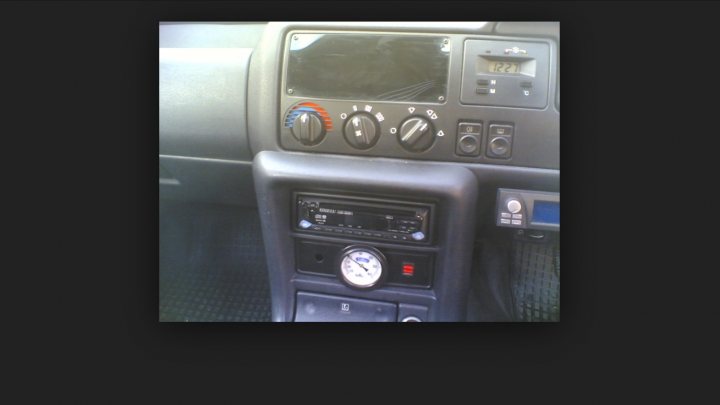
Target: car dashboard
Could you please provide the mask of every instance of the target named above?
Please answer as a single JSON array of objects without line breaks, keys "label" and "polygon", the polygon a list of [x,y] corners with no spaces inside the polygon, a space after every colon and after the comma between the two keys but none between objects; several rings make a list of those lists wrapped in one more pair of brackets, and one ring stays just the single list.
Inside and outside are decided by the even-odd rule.
[{"label": "car dashboard", "polygon": [[560,146],[559,60],[559,23],[553,22],[356,22],[164,23],[159,25],[159,93],[160,196],[162,200],[221,205],[233,210],[247,209],[256,211],[268,283],[270,321],[281,322],[559,321]]}]

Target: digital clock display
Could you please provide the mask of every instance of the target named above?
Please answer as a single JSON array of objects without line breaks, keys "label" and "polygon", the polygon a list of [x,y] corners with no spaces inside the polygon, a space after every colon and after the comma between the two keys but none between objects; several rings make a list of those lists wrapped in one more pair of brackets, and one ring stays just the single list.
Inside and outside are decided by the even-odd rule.
[{"label": "digital clock display", "polygon": [[520,72],[521,64],[517,62],[497,61],[489,61],[489,71],[495,73],[516,73]]}]

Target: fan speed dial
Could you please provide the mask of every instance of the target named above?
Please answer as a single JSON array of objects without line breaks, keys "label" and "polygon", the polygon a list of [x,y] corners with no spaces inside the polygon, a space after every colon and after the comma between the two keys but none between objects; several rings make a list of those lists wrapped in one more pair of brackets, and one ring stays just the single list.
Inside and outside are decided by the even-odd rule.
[{"label": "fan speed dial", "polygon": [[379,126],[375,117],[368,113],[364,112],[359,112],[349,117],[345,123],[344,128],[344,134],[348,143],[355,148],[360,149],[367,149],[373,146],[377,141],[380,134]]}]

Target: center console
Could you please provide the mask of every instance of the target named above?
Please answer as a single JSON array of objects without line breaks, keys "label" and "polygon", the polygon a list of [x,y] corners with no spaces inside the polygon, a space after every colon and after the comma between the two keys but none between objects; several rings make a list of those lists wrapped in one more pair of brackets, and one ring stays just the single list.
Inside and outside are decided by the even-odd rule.
[{"label": "center console", "polygon": [[560,197],[534,195],[533,191],[559,192],[559,108],[556,102],[557,44],[549,38],[507,37],[485,33],[392,31],[325,29],[322,23],[270,24],[253,59],[250,73],[248,111],[255,187],[262,224],[272,292],[272,317],[274,321],[465,321],[475,231],[480,221],[475,212],[488,212],[494,226],[522,229],[556,229],[553,210]]},{"label": "center console", "polygon": [[273,300],[273,321],[381,320],[392,321],[464,320],[474,232],[477,185],[474,175],[463,167],[440,165],[436,166],[386,159],[375,160],[370,171],[366,162],[348,157],[327,155],[321,156],[264,151],[256,156],[253,167],[265,244],[272,247],[267,256]]}]

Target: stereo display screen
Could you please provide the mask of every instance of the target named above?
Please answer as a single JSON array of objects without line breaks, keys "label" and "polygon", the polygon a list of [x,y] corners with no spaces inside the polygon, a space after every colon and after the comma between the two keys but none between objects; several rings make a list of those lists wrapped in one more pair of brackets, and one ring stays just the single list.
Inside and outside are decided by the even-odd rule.
[{"label": "stereo display screen", "polygon": [[374,34],[321,34],[299,33],[290,35],[286,80],[286,93],[299,97],[375,101],[393,101],[439,103],[447,98],[447,89],[450,47],[448,38],[439,36],[392,35]]},{"label": "stereo display screen", "polygon": [[534,205],[534,209],[532,222],[534,223],[553,224],[560,225],[560,206],[559,202],[536,201]]},{"label": "stereo display screen", "polygon": [[402,211],[383,209],[374,209],[370,207],[355,208],[351,205],[339,205],[323,203],[318,210],[314,218],[316,224],[373,230],[386,231],[392,228],[397,218],[414,218],[414,212],[410,211]]}]

